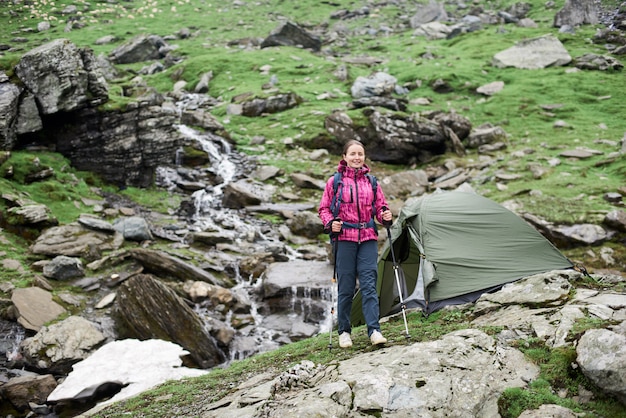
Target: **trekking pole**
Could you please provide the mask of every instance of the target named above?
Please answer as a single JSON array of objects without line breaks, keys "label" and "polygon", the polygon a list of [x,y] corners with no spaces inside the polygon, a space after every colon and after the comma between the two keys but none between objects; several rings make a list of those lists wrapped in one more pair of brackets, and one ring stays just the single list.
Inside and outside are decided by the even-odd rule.
[{"label": "trekking pole", "polygon": [[[331,279],[331,282],[333,285],[337,283],[337,274],[336,276],[337,268],[337,260],[338,234],[331,231],[331,243],[333,251],[333,262],[334,266],[333,271],[333,275]],[[329,351],[332,350],[332,337],[334,326],[335,300],[334,293],[334,289],[331,285],[331,325],[329,335],[329,343],[328,347]]]},{"label": "trekking pole", "polygon": [[[401,306],[405,329],[405,337],[408,341],[410,338],[406,315],[406,306],[404,302],[402,288],[400,282],[399,271],[399,267],[396,261],[392,240],[390,228],[391,224],[391,221],[383,221],[383,225],[386,227],[392,259],[393,264],[393,268]],[[385,211],[389,208],[383,207],[383,211]]]}]

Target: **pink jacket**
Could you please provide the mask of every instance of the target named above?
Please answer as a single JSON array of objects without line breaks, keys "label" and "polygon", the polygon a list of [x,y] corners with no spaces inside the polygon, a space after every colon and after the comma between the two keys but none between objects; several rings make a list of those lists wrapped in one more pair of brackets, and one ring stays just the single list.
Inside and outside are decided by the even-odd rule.
[{"label": "pink jacket", "polygon": [[[370,170],[366,164],[359,170],[348,167],[344,159],[338,163],[338,171],[341,175],[343,184],[342,199],[338,216],[343,222],[356,224],[369,222],[372,218],[372,202],[374,197],[371,183],[366,175]],[[338,240],[360,242],[377,239],[378,234],[376,228],[350,228],[343,226]],[[333,197],[333,176],[327,182],[318,210],[322,223],[325,227],[335,218],[330,208]],[[375,205],[376,211],[376,220],[382,224],[382,208],[388,206],[380,184],[377,183],[376,201]]]}]

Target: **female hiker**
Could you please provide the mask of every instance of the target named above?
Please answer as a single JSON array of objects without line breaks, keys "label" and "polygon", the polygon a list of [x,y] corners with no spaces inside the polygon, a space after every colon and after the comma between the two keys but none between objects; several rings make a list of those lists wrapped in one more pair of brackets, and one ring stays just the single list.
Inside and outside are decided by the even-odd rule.
[{"label": "female hiker", "polygon": [[373,176],[369,174],[370,169],[365,163],[365,149],[362,143],[354,139],[345,144],[341,160],[338,165],[338,172],[328,180],[319,207],[318,212],[326,232],[330,234],[334,249],[336,270],[338,281],[338,301],[337,310],[339,341],[340,348],[352,347],[350,318],[357,277],[362,295],[362,307],[369,338],[373,345],[383,344],[387,341],[380,332],[379,317],[379,302],[376,290],[378,247],[377,238],[378,234],[375,220],[381,223],[391,223],[392,216],[381,188]]}]

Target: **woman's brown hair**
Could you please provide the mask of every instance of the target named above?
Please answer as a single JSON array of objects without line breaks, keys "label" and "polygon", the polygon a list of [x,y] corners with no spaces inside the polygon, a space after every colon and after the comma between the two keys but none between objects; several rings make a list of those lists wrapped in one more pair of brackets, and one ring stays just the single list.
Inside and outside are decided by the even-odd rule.
[{"label": "woman's brown hair", "polygon": [[362,142],[361,142],[357,140],[349,140],[344,146],[342,155],[346,155],[348,148],[353,145],[358,145],[362,147],[365,152],[365,147]]}]

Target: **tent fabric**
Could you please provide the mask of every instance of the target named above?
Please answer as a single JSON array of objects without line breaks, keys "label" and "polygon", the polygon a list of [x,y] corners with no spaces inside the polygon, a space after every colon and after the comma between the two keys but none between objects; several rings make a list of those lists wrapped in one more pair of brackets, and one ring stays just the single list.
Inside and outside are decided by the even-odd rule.
[{"label": "tent fabric", "polygon": [[[488,198],[472,193],[453,191],[430,194],[407,201],[390,230],[391,240],[385,242],[378,260],[378,288],[381,318],[399,311],[399,294],[390,247],[391,243],[398,266],[397,274],[400,282],[406,282],[406,293],[402,292],[406,307],[422,307],[427,314],[447,305],[474,302],[484,293],[499,289],[503,285],[531,275],[553,270],[573,268],[573,264],[551,243],[535,229],[514,213]],[[351,314],[353,325],[363,324],[359,292],[356,292]]]}]

